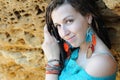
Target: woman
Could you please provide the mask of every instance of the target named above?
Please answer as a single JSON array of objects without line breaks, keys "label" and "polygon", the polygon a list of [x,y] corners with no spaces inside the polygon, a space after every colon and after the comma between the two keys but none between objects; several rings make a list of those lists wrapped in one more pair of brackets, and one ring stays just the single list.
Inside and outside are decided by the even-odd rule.
[{"label": "woman", "polygon": [[46,67],[46,80],[95,80],[115,80],[117,67],[116,61],[114,59],[109,50],[110,46],[109,40],[104,25],[97,12],[97,7],[94,1],[90,0],[52,0],[47,9],[46,14],[46,24],[44,28],[44,37],[45,39],[43,45],[42,43],[42,47],[46,56],[48,61]]}]

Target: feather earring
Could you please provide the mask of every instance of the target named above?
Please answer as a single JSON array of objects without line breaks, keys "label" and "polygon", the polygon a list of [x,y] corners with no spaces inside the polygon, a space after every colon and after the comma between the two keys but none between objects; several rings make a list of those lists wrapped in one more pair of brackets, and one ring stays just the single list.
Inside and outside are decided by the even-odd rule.
[{"label": "feather earring", "polygon": [[94,47],[96,44],[96,38],[95,34],[92,29],[93,28],[89,27],[86,34],[86,41],[87,43],[90,42],[90,44],[88,48],[86,57],[89,58],[91,57],[93,52],[94,52]]}]

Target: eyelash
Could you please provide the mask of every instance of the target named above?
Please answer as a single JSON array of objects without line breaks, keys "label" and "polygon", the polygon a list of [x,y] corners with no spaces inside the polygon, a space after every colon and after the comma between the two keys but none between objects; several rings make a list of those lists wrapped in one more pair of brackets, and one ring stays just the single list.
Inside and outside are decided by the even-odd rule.
[{"label": "eyelash", "polygon": [[[74,20],[72,19],[68,19],[70,20],[66,20],[65,23],[66,25],[67,23],[67,25],[72,23]],[[55,25],[56,28],[61,27],[61,26],[62,25],[59,24]]]},{"label": "eyelash", "polygon": [[54,26],[57,28],[61,26],[62,25],[58,24]]},{"label": "eyelash", "polygon": [[67,19],[65,23],[68,24],[73,22],[73,19],[69,19],[68,21]]}]

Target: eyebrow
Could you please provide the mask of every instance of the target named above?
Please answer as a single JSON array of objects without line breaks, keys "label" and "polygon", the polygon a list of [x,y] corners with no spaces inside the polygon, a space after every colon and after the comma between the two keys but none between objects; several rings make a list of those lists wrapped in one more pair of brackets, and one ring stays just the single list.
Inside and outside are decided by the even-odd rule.
[{"label": "eyebrow", "polygon": [[[68,15],[70,16],[67,16],[61,20],[65,21],[68,17],[73,17],[73,15]],[[55,26],[57,23],[54,23]]]},{"label": "eyebrow", "polygon": [[70,15],[68,16],[64,18],[63,17],[63,21],[67,19],[69,17],[73,17],[73,15]]}]

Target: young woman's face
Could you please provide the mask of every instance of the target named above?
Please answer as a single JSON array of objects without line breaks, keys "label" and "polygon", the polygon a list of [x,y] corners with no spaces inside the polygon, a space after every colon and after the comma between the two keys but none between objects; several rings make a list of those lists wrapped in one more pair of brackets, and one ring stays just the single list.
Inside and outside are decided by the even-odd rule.
[{"label": "young woman's face", "polygon": [[82,43],[85,41],[86,32],[89,25],[87,24],[91,24],[91,19],[92,19],[91,15],[82,16],[79,12],[78,12],[69,4],[65,4],[61,5],[61,6],[54,9],[51,16],[55,27],[57,27],[58,31],[59,34],[61,38],[62,38],[66,41],[70,43],[73,47],[79,47],[81,44]]}]

